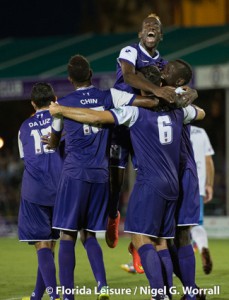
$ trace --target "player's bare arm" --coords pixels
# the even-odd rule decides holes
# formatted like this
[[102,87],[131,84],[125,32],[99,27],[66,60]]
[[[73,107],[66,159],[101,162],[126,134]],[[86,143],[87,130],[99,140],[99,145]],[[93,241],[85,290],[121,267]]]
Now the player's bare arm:
[[175,88],[167,86],[163,87],[159,87],[148,80],[144,78],[137,75],[136,72],[135,67],[129,63],[125,61],[121,61],[121,66],[124,79],[125,83],[126,83],[133,87],[137,89],[143,90],[152,93],[156,96],[165,100],[171,103],[175,102]]
[[69,118],[75,121],[82,123],[90,124],[98,126],[104,124],[113,124],[116,122],[115,121],[112,114],[108,111],[96,111],[91,109],[83,108],[68,107],[59,105],[53,102],[52,102],[50,106],[49,107],[50,114],[53,116],[57,115],[61,115],[67,118]]
[[193,105],[195,108],[197,112],[197,114],[195,120],[200,120],[204,119],[205,115],[205,111],[201,108],[195,105]]
[[211,155],[209,155],[205,157],[206,161],[206,183],[205,188],[206,196],[204,198],[204,203],[207,203],[212,200],[213,196],[213,193],[214,177],[215,172],[214,163]]
[[132,106],[142,107],[147,108],[154,108],[158,106],[159,104],[159,99],[157,99],[154,95],[150,95],[144,96],[137,95],[135,99],[132,104]]

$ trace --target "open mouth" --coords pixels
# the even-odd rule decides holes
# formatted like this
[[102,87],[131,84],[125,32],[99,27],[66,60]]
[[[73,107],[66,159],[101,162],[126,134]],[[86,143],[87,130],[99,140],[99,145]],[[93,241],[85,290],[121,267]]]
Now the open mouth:
[[148,32],[146,40],[149,42],[151,42],[155,41],[155,33],[153,32]]

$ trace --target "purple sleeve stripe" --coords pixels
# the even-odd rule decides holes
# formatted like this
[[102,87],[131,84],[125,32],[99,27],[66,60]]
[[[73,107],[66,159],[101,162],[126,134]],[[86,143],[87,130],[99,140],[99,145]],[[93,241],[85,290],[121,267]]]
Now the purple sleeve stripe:
[[115,125],[119,125],[118,119],[115,113],[111,110],[110,111],[115,121]]
[[136,97],[136,95],[133,95],[133,96],[130,101],[128,105],[131,106],[133,103]]

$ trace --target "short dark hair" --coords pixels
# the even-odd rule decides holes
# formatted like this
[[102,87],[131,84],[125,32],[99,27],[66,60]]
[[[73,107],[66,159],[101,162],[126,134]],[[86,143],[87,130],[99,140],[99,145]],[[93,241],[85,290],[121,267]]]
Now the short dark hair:
[[34,85],[32,88],[31,95],[31,99],[36,105],[39,108],[45,107],[50,105],[51,101],[55,101],[56,98],[55,95],[53,88],[50,83],[40,82],[35,84]]
[[76,55],[70,58],[68,65],[68,73],[71,79],[75,82],[84,82],[90,79],[91,75],[91,72],[90,65],[87,59],[81,55]]
[[178,59],[174,61],[178,62],[181,66],[180,70],[179,68],[180,75],[184,81],[183,85],[185,85],[189,83],[191,81],[193,73],[190,64],[189,64],[185,61],[181,59]]
[[153,65],[149,65],[141,68],[139,70],[144,76],[148,80],[156,85],[160,86],[161,80],[161,75],[160,71],[157,67]]

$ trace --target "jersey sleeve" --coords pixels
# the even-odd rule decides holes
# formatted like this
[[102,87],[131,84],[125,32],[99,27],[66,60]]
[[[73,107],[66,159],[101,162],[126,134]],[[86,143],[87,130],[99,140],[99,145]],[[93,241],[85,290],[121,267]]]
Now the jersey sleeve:
[[184,119],[183,123],[186,124],[187,124],[196,119],[197,115],[197,111],[195,107],[192,105],[188,105],[187,107],[183,108],[182,107],[184,114]]
[[18,146],[20,158],[23,159],[24,157],[24,152],[22,143],[20,137],[20,130],[18,133]]
[[135,107],[127,106],[125,107],[116,108],[111,110],[110,110],[115,120],[115,124],[118,125],[124,125],[128,127],[130,127],[134,125],[134,124],[137,120],[139,115],[139,111],[138,107]]
[[207,156],[214,155],[215,153],[213,148],[211,144],[208,136],[205,130],[203,128],[202,130],[202,134],[204,142],[204,146],[205,156]]
[[136,65],[137,57],[138,54],[136,49],[130,46],[126,46],[128,47],[124,47],[120,52],[119,56],[117,60],[120,65],[120,61],[124,60],[125,61],[126,61],[134,66]]
[[63,128],[63,118],[61,118],[53,117],[52,124],[52,132],[54,132],[56,134],[60,134],[62,132]]
[[117,108],[121,106],[128,105],[132,105],[133,102],[136,97],[136,95],[123,91],[112,88],[110,89],[113,103],[115,108]]

